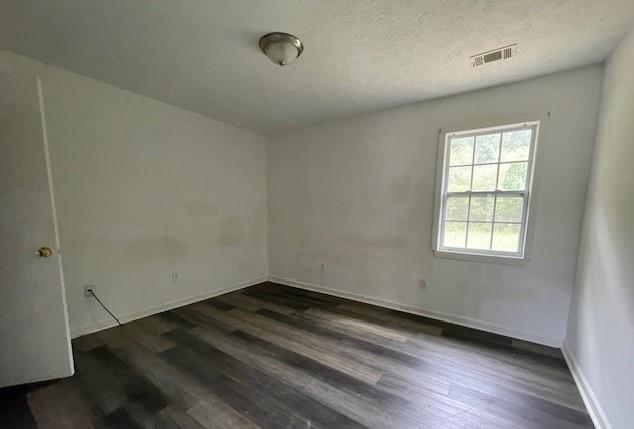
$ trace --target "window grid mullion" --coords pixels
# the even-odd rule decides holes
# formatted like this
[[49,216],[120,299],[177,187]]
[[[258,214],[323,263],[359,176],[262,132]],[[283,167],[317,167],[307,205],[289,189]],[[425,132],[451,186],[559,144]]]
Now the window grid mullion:
[[527,163],[530,160],[523,160],[519,159],[521,160],[516,160],[499,162],[479,163],[468,164],[464,164],[448,165],[448,168],[452,168],[474,166],[483,166],[501,164]]
[[[476,138],[477,137],[473,136],[473,148],[472,153],[471,172],[469,192],[472,192],[473,186],[474,166],[475,160],[476,142]],[[472,195],[470,193],[469,198],[469,204],[467,216],[467,221],[465,237],[465,243],[464,247],[467,249],[468,240],[470,228],[470,222],[469,224],[471,212]]]
[[466,228],[465,233],[465,243],[464,245],[465,249],[467,248],[467,244],[469,231],[470,217],[471,211],[471,195],[469,195],[468,209],[467,214]]
[[[468,221],[464,220],[446,219],[445,218],[445,222],[462,223],[470,223],[487,224],[492,223],[489,221],[476,221],[472,220],[468,222]],[[496,224],[513,225],[522,225],[522,222],[502,221],[498,221],[500,222],[495,222]]]
[[495,189],[498,190],[499,188],[499,175],[501,159],[502,145],[502,141],[503,135],[504,134],[500,133],[499,144],[497,168],[496,181]]
[[[503,133],[500,131],[499,136],[498,144],[499,142],[497,164],[496,181],[495,188],[497,192],[499,189],[499,179],[502,147]],[[489,250],[492,250],[492,244],[494,235],[497,205],[498,193],[494,194],[494,204],[492,218],[491,232]]]
[[[497,199],[498,195],[496,193],[494,196],[494,203],[492,216],[491,225],[491,234],[490,239],[489,250],[492,250],[492,245],[494,230],[496,213]],[[498,169],[499,171],[499,167],[498,165]]]
[[473,188],[473,178],[474,172],[475,154],[476,146],[475,137],[473,137],[473,148],[472,153],[471,172],[470,185],[469,190],[471,191]]
[[528,191],[521,190],[493,190],[489,191],[449,191],[444,194],[449,197],[467,196],[472,195],[477,196],[496,195],[494,194],[501,195],[512,195],[525,197],[524,196]]

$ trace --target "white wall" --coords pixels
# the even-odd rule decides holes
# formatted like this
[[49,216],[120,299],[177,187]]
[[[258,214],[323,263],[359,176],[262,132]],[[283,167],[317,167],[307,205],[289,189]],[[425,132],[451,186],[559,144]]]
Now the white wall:
[[[602,70],[600,65],[518,83],[355,117],[346,120],[273,136],[267,147],[269,226],[269,270],[274,279],[313,288],[329,288],[336,293],[368,299],[504,334],[559,347],[564,337],[598,108]],[[537,212],[535,233],[530,261],[524,266],[518,266],[439,259],[432,254],[431,241],[438,128],[500,124],[531,113],[550,111],[552,115],[546,124],[547,134],[539,146],[535,190]],[[419,277],[429,282],[426,291],[418,288]]]
[[632,163],[634,158],[634,29],[607,61],[593,166],[585,214],[576,279],[565,346],[565,350],[579,379],[582,389],[592,404],[591,409],[602,427],[630,428],[634,419],[633,387],[634,383],[634,171]]
[[[91,299],[84,298],[83,285],[94,284],[101,299],[125,320],[172,305],[214,294],[220,290],[263,280],[267,273],[265,139],[260,135],[55,68],[0,50],[0,67],[42,76],[44,98],[68,300],[71,330],[75,335],[112,323],[108,315]],[[178,283],[172,283],[171,272],[181,273]]]

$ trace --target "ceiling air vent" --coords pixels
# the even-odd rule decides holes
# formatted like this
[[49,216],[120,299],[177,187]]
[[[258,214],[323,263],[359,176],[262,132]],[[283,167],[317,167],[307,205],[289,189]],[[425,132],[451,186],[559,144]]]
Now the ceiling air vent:
[[470,57],[473,68],[474,67],[480,66],[488,63],[501,60],[505,60],[516,56],[517,52],[517,44],[512,44],[497,49],[484,52],[474,55]]

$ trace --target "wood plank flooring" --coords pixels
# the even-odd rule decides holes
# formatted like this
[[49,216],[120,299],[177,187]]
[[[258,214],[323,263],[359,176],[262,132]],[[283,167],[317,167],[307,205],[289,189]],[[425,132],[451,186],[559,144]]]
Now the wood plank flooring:
[[65,380],[0,390],[0,427],[21,428],[384,428],[579,428],[593,427],[567,367],[556,350],[434,320],[313,292],[267,283],[146,318],[73,340],[77,375]]

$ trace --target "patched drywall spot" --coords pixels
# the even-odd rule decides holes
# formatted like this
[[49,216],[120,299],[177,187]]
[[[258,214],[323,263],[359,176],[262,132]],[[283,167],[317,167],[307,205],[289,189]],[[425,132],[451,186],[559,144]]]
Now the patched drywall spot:
[[392,180],[391,191],[391,202],[394,204],[400,204],[409,202],[411,195],[412,186],[411,181],[411,177],[408,175],[403,175]]
[[266,209],[262,208],[260,209],[256,209],[254,213],[253,222],[252,234],[251,239],[252,244],[257,244],[264,236],[266,225]]
[[217,205],[206,201],[186,201],[183,205],[185,212],[188,216],[195,217],[206,217],[211,216],[213,217],[218,216],[219,211]]
[[246,258],[241,258],[243,259],[239,259],[236,263],[236,268],[239,272],[244,273],[252,273],[257,272],[257,268],[254,263],[250,260]]
[[176,237],[170,236],[147,236],[134,239],[130,243],[127,248],[131,255],[130,257],[137,261],[154,260],[174,260],[184,258],[187,251],[187,244],[182,240]]
[[383,237],[379,238],[365,237],[349,237],[344,239],[346,243],[357,249],[378,249],[401,248],[406,247],[406,240],[400,237]]
[[219,243],[224,246],[233,246],[238,245],[242,243],[244,238],[243,225],[242,220],[237,217],[230,217],[226,218],[223,218],[219,220],[220,228],[220,232]]

